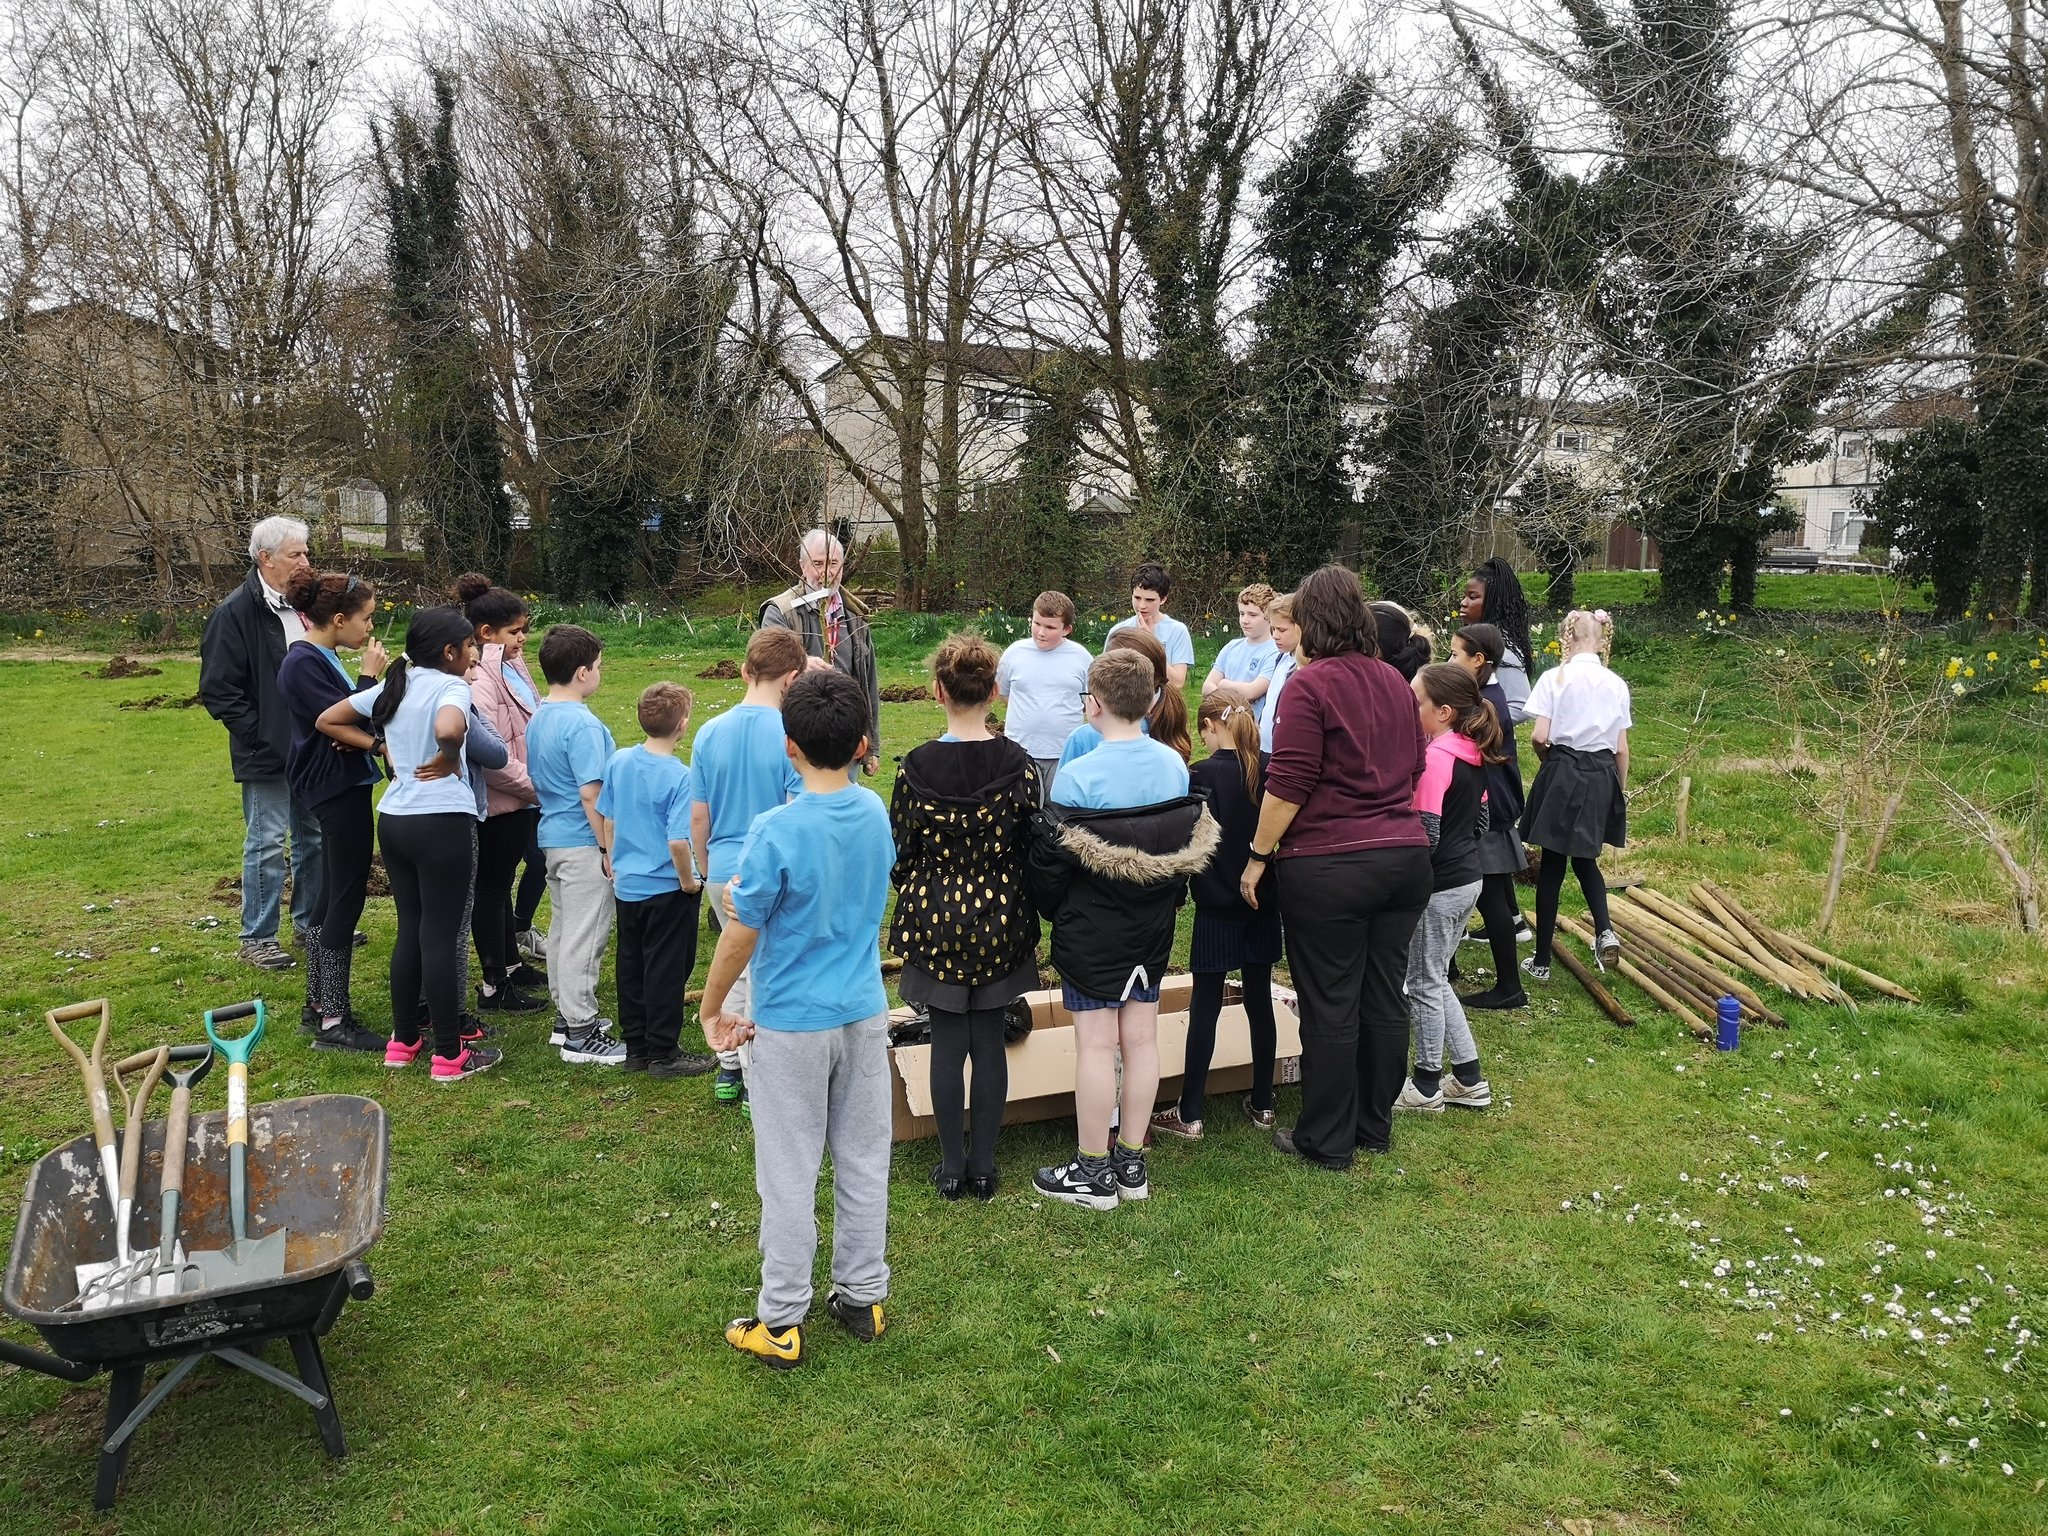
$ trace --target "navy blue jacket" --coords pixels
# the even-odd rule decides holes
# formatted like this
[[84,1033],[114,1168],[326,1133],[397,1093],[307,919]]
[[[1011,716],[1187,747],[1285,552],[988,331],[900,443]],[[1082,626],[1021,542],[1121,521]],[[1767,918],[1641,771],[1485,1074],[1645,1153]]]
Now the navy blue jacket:
[[316,721],[326,709],[353,693],[374,686],[377,679],[362,677],[352,687],[318,646],[309,641],[290,646],[276,672],[276,685],[290,718],[290,740],[286,755],[286,775],[293,797],[309,811],[346,790],[374,783],[380,777],[372,755],[343,745],[317,730]]
[[1524,806],[1524,791],[1519,764],[1516,728],[1508,699],[1497,683],[1490,682],[1482,688],[1482,697],[1492,706],[1501,728],[1505,761],[1500,764],[1488,764],[1486,770],[1486,787],[1490,826],[1498,830],[1518,826]]

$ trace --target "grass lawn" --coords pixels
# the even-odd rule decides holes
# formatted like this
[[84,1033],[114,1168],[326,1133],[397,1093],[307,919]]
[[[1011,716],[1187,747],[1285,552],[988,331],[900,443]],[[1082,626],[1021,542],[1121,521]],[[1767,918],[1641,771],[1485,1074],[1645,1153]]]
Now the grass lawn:
[[[1785,1002],[1789,1032],[1751,1031],[1737,1055],[1716,1055],[1646,1006],[1633,1033],[1609,1025],[1562,974],[1527,1013],[1474,1018],[1497,1106],[1483,1115],[1404,1118],[1394,1154],[1341,1177],[1281,1163],[1225,1097],[1204,1143],[1156,1150],[1152,1201],[1102,1217],[1034,1201],[1029,1171],[1070,1148],[1070,1122],[1007,1131],[996,1204],[941,1204],[927,1183],[933,1144],[895,1153],[890,1333],[871,1348],[814,1324],[810,1364],[780,1376],[734,1357],[718,1330],[751,1306],[758,1273],[750,1134],[702,1080],[663,1084],[561,1065],[536,1024],[514,1024],[500,1069],[458,1089],[311,1052],[293,1028],[299,978],[258,979],[234,959],[235,911],[215,885],[239,870],[240,827],[220,730],[198,709],[121,710],[122,701],[193,693],[196,666],[167,660],[160,676],[105,682],[76,662],[1,662],[0,817],[0,1197],[10,1209],[33,1159],[86,1125],[76,1077],[43,1030],[45,1007],[110,994],[120,1048],[197,1035],[199,1010],[267,988],[279,1024],[257,1056],[257,1093],[374,1092],[392,1114],[390,1227],[371,1257],[379,1295],[345,1313],[327,1348],[352,1455],[330,1463],[303,1407],[233,1371],[201,1370],[141,1433],[117,1513],[89,1510],[104,1379],[77,1388],[0,1366],[0,1530],[166,1532],[1108,1531],[2004,1533],[2048,1529],[2048,1411],[2031,1346],[2048,1322],[2047,950],[2020,935],[1994,861],[1916,791],[1875,875],[1849,878],[1834,946],[1922,992],[1925,1007],[1866,1002],[1858,1015]],[[1769,642],[1645,637],[1620,658],[1637,694],[1635,844],[1609,868],[1724,883],[1761,914],[1811,935],[1831,838],[1827,780],[1772,768],[1790,728]],[[2023,847],[2040,848],[2040,743],[2048,699],[1970,702],[1928,757],[1998,811]],[[737,648],[729,625],[615,630],[598,709],[624,742],[639,688],[671,676],[698,690],[700,723],[740,693],[696,673]],[[380,971],[394,927],[389,902],[372,902],[355,991],[367,1024],[389,1024]],[[938,621],[892,619],[882,641],[885,681],[910,681]],[[886,743],[897,752],[941,728],[934,705],[888,705]],[[1691,843],[1672,841],[1672,763],[1694,779]]]

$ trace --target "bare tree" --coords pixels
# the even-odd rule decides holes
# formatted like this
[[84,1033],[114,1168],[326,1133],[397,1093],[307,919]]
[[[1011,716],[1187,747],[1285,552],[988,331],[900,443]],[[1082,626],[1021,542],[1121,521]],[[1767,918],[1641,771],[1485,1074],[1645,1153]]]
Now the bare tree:
[[[62,286],[69,296],[147,325],[152,412],[172,401],[190,417],[185,429],[151,440],[155,451],[180,453],[177,463],[141,465],[150,475],[169,474],[196,505],[193,555],[232,545],[249,519],[294,503],[319,467],[317,443],[305,431],[310,346],[339,256],[352,167],[335,134],[348,89],[365,56],[359,31],[336,26],[321,0],[73,0],[46,15],[60,116],[81,157],[61,254]],[[74,403],[105,392],[98,381],[78,380],[70,393]],[[136,445],[108,436],[106,452],[131,454]]]

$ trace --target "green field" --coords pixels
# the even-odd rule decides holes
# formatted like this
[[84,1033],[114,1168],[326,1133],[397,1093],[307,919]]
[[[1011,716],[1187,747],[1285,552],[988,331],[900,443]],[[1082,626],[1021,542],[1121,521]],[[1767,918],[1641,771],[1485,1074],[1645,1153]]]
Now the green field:
[[[1929,723],[1897,832],[1870,876],[1860,829],[1832,943],[1927,999],[1841,1011],[1788,1002],[1789,1031],[1750,1031],[1737,1055],[1716,1055],[1645,1004],[1634,1032],[1608,1024],[1562,974],[1527,1013],[1475,1018],[1496,1108],[1402,1122],[1394,1154],[1339,1177],[1281,1162],[1224,1097],[1205,1143],[1156,1150],[1153,1200],[1103,1217],[1035,1201],[1029,1171],[1070,1148],[1070,1123],[1007,1131],[996,1204],[941,1204],[928,1185],[932,1143],[896,1149],[889,1334],[870,1348],[819,1322],[806,1368],[777,1376],[731,1354],[719,1328],[751,1307],[758,1269],[749,1131],[699,1080],[663,1084],[561,1065],[537,1023],[513,1023],[500,1069],[458,1089],[311,1052],[293,1029],[298,980],[262,978],[281,1024],[258,1055],[257,1093],[373,1092],[392,1114],[390,1226],[371,1256],[379,1295],[347,1312],[326,1346],[353,1455],[330,1463],[303,1407],[233,1371],[201,1370],[142,1431],[116,1515],[89,1510],[104,1379],[78,1388],[0,1366],[0,1530],[164,1532],[991,1532],[995,1531],[1993,1533],[2048,1529],[2048,1401],[2032,1365],[2048,1292],[2048,950],[2019,933],[2005,877],[1927,786],[1938,772],[1987,808],[2038,869],[2047,700],[2016,683]],[[81,1091],[40,1022],[50,1005],[109,994],[121,1047],[196,1035],[199,1012],[260,985],[233,955],[240,828],[220,730],[188,698],[197,667],[174,659],[156,676],[106,682],[78,662],[0,662],[0,891],[0,1194],[10,1214],[30,1163],[85,1127]],[[1619,663],[1636,690],[1634,845],[1609,863],[1672,888],[1712,877],[1768,918],[1811,933],[1833,834],[1834,758],[1856,749],[1858,656],[1890,638],[1757,632],[1625,636]],[[738,648],[732,625],[613,627],[599,710],[623,742],[639,688],[667,676],[698,690],[700,722],[740,692],[696,674]],[[372,902],[355,994],[367,1024],[385,1026],[390,904]],[[900,618],[883,627],[884,680],[908,682],[945,621]],[[933,705],[886,706],[886,745],[897,753],[941,728]],[[1947,655],[1997,642],[1935,635],[1913,642],[1911,685],[1928,686]],[[1671,838],[1677,772],[1694,779],[1689,844]]]

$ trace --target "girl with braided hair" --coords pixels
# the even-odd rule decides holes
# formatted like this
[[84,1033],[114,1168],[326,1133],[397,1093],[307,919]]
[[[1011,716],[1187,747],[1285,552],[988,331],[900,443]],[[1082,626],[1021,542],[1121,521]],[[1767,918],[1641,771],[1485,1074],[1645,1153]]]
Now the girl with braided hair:
[[1506,643],[1494,679],[1509,702],[1511,725],[1520,725],[1529,718],[1526,708],[1532,685],[1531,664],[1533,653],[1530,630],[1530,611],[1516,573],[1505,559],[1496,555],[1482,562],[1464,586],[1459,609],[1461,625],[1484,623],[1498,627]]

